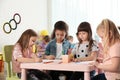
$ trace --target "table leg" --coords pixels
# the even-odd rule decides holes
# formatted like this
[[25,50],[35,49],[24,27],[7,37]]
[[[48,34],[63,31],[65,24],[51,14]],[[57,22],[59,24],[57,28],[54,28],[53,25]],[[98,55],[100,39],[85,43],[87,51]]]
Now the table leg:
[[21,80],[26,80],[26,70],[24,69],[22,69],[21,78]]
[[84,80],[90,80],[90,72],[84,72]]

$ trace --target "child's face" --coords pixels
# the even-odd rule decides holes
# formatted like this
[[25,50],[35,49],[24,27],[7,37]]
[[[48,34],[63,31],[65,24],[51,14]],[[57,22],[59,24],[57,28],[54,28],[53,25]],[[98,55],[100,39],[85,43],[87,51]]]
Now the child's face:
[[37,37],[31,37],[29,41],[29,47],[32,47],[37,39]]
[[55,34],[56,40],[62,42],[66,35],[66,32],[65,31],[57,30],[56,29]]
[[88,41],[88,33],[85,31],[82,31],[78,32],[78,38],[82,40],[83,41]]
[[72,38],[68,41],[71,43],[73,43],[73,38]]

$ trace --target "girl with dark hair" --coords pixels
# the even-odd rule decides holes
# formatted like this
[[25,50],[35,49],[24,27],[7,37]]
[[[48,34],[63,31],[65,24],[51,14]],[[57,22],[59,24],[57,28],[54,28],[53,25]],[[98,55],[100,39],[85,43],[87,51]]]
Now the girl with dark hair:
[[[56,59],[61,59],[62,57],[62,55],[67,54],[68,54],[68,51],[71,47],[71,45],[69,41],[67,40],[66,39],[68,35],[68,25],[63,21],[59,21],[55,23],[54,28],[52,35],[51,39],[52,37],[52,39],[48,44],[45,51],[45,58],[49,59],[53,59],[51,60]],[[69,80],[69,79],[71,76],[71,72],[63,71],[50,71],[50,75],[51,75],[53,80],[59,80],[59,77],[60,75],[64,75],[64,79],[66,76],[66,79],[64,80]]]
[[61,59],[62,54],[67,54],[68,50],[69,48],[70,50],[71,45],[69,41],[67,40],[66,39],[68,35],[68,25],[63,21],[59,21],[55,23],[53,32],[51,37],[52,39],[48,44],[46,48],[45,53],[46,54],[45,58],[50,59],[56,59],[54,58],[58,59]]
[[63,21],[59,21],[55,23],[53,32],[51,38],[52,39],[54,39],[56,36],[55,32],[56,34],[56,30],[64,31],[65,33],[65,37],[63,38],[67,38],[68,36],[68,25]]
[[[96,60],[97,54],[98,49],[97,44],[93,39],[92,36],[92,32],[90,24],[87,22],[83,22],[78,26],[77,33],[76,34],[79,42],[75,44],[74,48],[72,50],[72,54],[73,54],[75,58],[74,61],[76,62],[87,61],[91,61]],[[79,80],[81,78],[83,80],[84,80],[84,73],[82,72],[74,72],[72,78],[71,76],[71,80]],[[92,77],[94,71],[91,72],[92,76],[91,74]]]

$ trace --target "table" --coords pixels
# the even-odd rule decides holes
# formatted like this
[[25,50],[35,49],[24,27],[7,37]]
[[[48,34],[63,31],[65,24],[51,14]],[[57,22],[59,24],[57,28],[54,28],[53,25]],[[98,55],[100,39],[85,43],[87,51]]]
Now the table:
[[88,63],[93,63],[94,61],[79,62],[74,62],[66,63],[62,63],[61,60],[50,60],[52,61],[48,60],[43,60],[43,62],[39,63],[21,63],[20,67],[21,67],[22,72],[21,76],[21,80],[26,80],[26,69],[32,69],[47,70],[55,70],[70,71],[77,71],[84,72],[84,79],[86,80],[90,80],[90,71],[95,70],[95,67],[92,65]]

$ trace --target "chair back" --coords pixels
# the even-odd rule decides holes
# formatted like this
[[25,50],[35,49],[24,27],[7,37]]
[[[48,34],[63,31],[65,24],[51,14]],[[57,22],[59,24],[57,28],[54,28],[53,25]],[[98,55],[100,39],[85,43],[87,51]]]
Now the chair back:
[[11,62],[12,60],[12,55],[13,45],[5,45],[3,48],[3,54],[4,52],[3,56],[3,60],[6,62]]
[[13,73],[12,68],[12,52],[14,45],[4,45],[3,50],[3,61],[7,63],[6,65],[7,69],[7,75],[6,80],[21,80],[19,79],[18,79],[15,73]]

